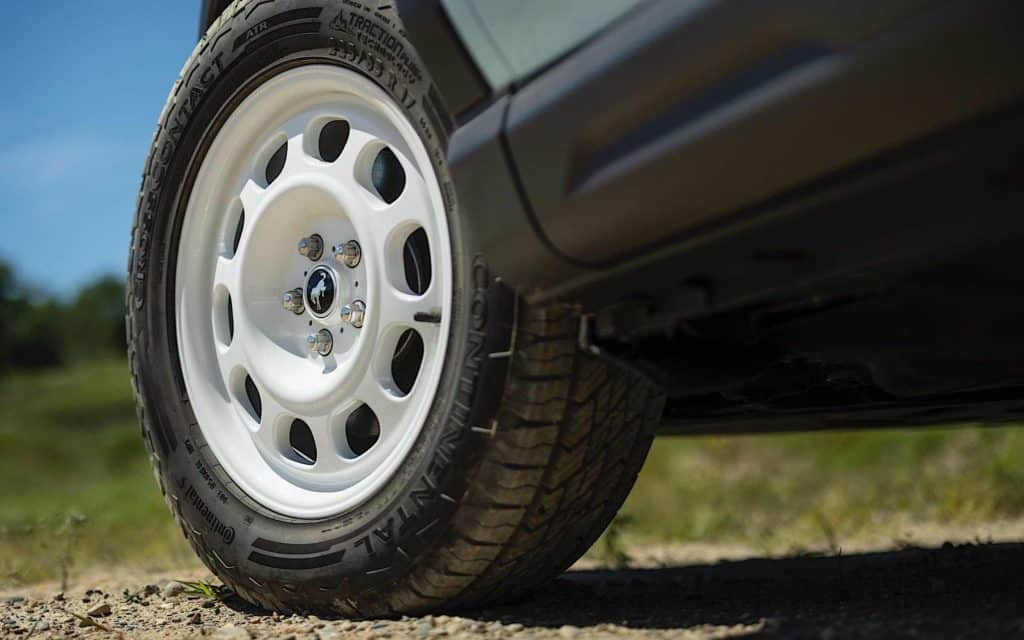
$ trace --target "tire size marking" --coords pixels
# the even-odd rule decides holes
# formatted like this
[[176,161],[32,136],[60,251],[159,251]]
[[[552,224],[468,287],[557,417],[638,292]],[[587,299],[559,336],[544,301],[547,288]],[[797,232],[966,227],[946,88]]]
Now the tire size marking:
[[[342,8],[330,23],[331,30],[350,34],[366,49],[380,56],[379,60],[385,60],[398,70],[407,84],[413,85],[422,80],[423,74],[417,63],[406,49],[400,39],[368,16],[362,14],[370,11],[354,0],[346,0],[342,3],[350,8]],[[388,23],[379,14],[375,14],[376,19]]]

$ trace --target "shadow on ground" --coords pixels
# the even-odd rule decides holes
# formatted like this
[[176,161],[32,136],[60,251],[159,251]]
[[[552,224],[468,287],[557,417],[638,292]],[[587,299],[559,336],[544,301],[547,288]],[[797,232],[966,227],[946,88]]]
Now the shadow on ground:
[[570,571],[539,593],[519,603],[461,615],[482,619],[520,622],[529,626],[556,627],[567,625],[586,627],[606,623],[637,629],[683,629],[708,625],[726,626],[765,623],[749,637],[950,636],[1006,637],[1024,634],[1024,544],[991,544],[947,546],[937,549],[910,548],[888,552],[831,556],[807,556],[777,559],[754,559],[714,564],[647,569]]
[[[485,624],[485,636],[495,625],[523,624],[522,637],[621,637],[625,635],[692,638],[989,638],[1024,637],[1024,543],[944,545],[938,549],[907,548],[888,552],[730,561],[711,564],[616,570],[572,570],[521,601],[480,610],[461,610],[450,613],[460,618]],[[233,597],[227,605],[248,619],[269,620],[269,615]],[[413,620],[375,623],[372,629],[409,632],[411,628],[385,626],[417,623]]]

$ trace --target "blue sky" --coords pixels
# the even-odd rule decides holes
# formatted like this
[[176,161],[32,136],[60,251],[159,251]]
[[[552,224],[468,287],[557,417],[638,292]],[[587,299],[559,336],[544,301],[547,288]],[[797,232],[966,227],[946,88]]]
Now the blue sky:
[[35,0],[6,3],[0,27],[0,53],[4,62],[0,93],[0,259],[12,263],[19,278],[44,288],[48,292],[65,298],[83,284],[105,273],[124,275],[131,225],[142,168],[158,115],[169,90],[196,40],[199,0]]

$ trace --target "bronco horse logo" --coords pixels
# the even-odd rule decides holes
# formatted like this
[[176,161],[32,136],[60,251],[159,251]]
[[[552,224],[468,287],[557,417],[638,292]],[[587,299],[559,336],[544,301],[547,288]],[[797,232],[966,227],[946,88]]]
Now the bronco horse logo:
[[310,300],[317,311],[320,312],[324,308],[321,304],[321,296],[326,292],[327,286],[326,280],[328,275],[322,271],[320,274],[320,279],[316,285],[310,290]]

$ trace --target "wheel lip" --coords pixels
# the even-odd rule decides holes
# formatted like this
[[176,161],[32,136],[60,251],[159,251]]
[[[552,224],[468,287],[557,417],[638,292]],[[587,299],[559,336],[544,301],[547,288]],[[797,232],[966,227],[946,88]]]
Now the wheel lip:
[[[217,460],[239,488],[261,506],[279,514],[300,519],[321,519],[348,511],[371,498],[393,477],[419,437],[433,406],[447,355],[453,303],[453,284],[451,242],[443,196],[429,153],[410,119],[392,98],[371,80],[349,69],[329,64],[309,64],[287,69],[267,79],[244,99],[216,133],[200,167],[187,204],[178,243],[174,300],[174,316],[182,378],[200,430]],[[426,371],[426,360],[416,384],[429,384],[429,390],[419,399],[413,429],[408,429],[394,445],[393,449],[366,479],[347,489],[331,491],[318,487],[292,485],[288,490],[302,495],[302,499],[290,502],[271,486],[270,465],[255,473],[230,452],[236,443],[225,443],[221,433],[209,427],[225,417],[223,407],[211,408],[209,393],[195,371],[209,365],[210,353],[216,350],[216,343],[207,345],[206,365],[197,354],[209,340],[205,334],[199,339],[184,330],[182,319],[190,313],[188,294],[189,272],[182,266],[190,263],[196,252],[184,250],[186,239],[193,237],[194,222],[204,217],[196,213],[211,198],[203,189],[210,181],[204,166],[217,155],[223,132],[231,128],[233,119],[254,101],[263,99],[289,78],[308,76],[335,83],[338,91],[359,97],[378,107],[401,138],[396,149],[406,153],[422,176],[436,221],[435,227],[441,241],[431,245],[431,251],[438,253],[431,287],[440,287],[439,299],[442,305],[442,322],[438,334],[438,347]],[[304,101],[302,105],[274,118],[279,123],[310,110]],[[221,406],[230,395],[230,388],[216,389]],[[238,192],[229,187],[222,189],[221,200],[231,201],[233,197],[224,195]],[[207,222],[204,226],[220,237],[217,223]],[[391,326],[387,318],[380,318],[381,326]],[[342,302],[337,295],[332,311]],[[210,214],[208,205],[202,211]]]

